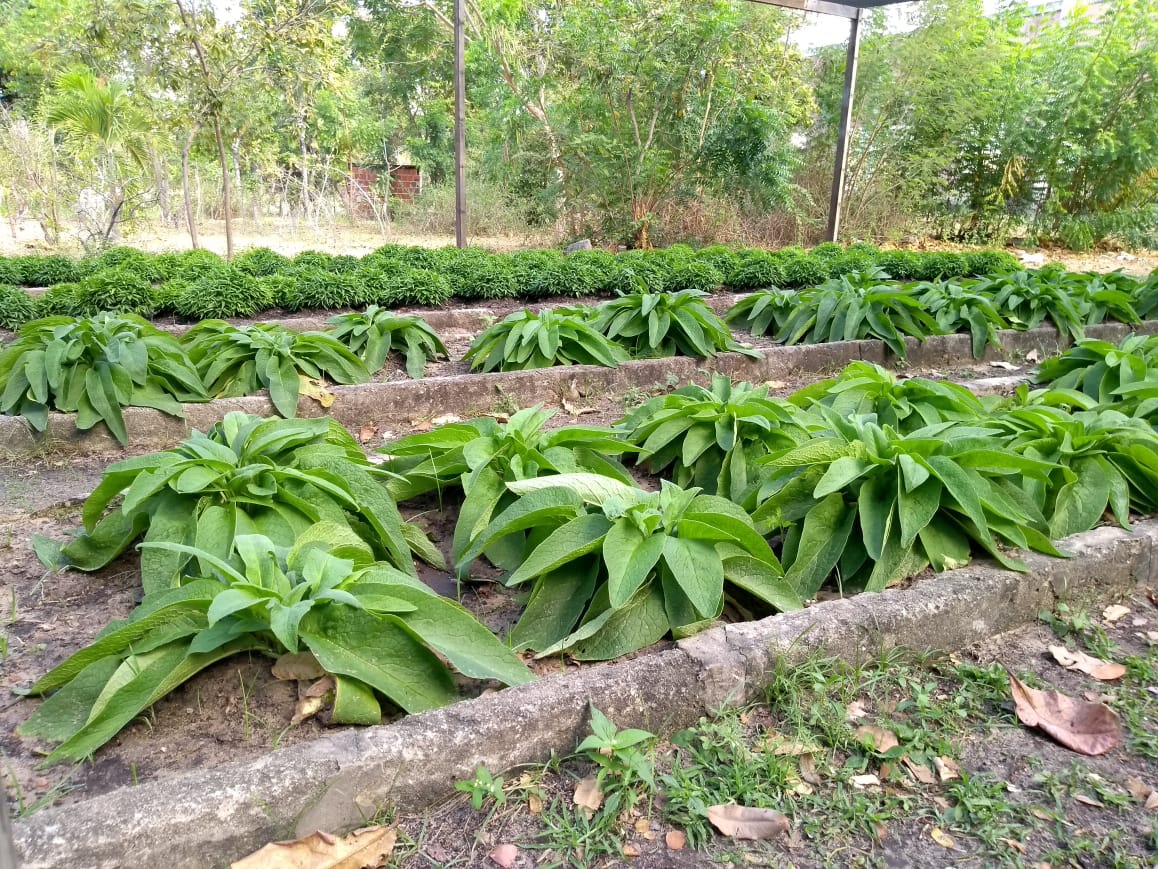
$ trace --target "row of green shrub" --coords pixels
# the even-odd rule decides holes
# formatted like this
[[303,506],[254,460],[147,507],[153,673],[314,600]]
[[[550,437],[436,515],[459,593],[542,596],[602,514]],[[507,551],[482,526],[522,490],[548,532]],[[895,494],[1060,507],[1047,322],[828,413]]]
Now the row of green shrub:
[[[795,247],[772,252],[714,246],[696,250],[686,246],[617,254],[596,250],[564,254],[553,249],[494,255],[478,249],[386,246],[362,258],[305,251],[291,260],[264,248],[249,250],[228,263],[206,251],[153,255],[118,247],[91,259],[75,262],[59,257],[0,258],[0,326],[10,329],[37,317],[57,315],[88,316],[105,310],[149,316],[172,314],[188,320],[253,316],[267,310],[329,310],[377,305],[388,308],[443,305],[452,300],[536,299],[665,291],[810,287],[844,274],[878,268],[899,280],[927,280],[989,273],[1018,268],[1016,260],[1004,252],[940,253],[881,251],[870,245],[824,245],[807,252]],[[31,302],[14,294],[19,284],[48,286],[47,294]]]
[[[334,721],[367,725],[381,720],[383,700],[408,712],[431,708],[457,696],[450,666],[466,677],[517,684],[534,678],[512,650],[598,661],[629,654],[666,637],[689,637],[732,613],[748,618],[800,608],[828,585],[840,594],[881,590],[929,567],[938,572],[965,565],[977,551],[1020,571],[1019,550],[1061,555],[1054,542],[1113,518],[1121,525],[1158,509],[1158,433],[1148,424],[1070,390],[1021,390],[1016,396],[979,398],[960,385],[905,378],[859,361],[837,376],[778,400],[766,388],[715,377],[710,387],[692,385],[649,400],[612,426],[548,427],[551,412],[525,408],[502,424],[489,417],[439,427],[383,445],[384,467],[369,462],[350,435],[330,420],[261,420],[236,413],[175,449],[112,465],[83,509],[84,531],[48,559],[55,565],[97,571],[139,539],[144,598],[134,613],[40,679],[30,693],[49,696],[21,728],[21,734],[56,744],[48,762],[85,758],[156,701],[217,659],[255,652],[276,660],[290,653],[317,678],[332,677]],[[439,557],[401,521],[396,503],[436,493],[440,505],[462,494],[451,549],[456,575],[466,581],[480,558],[499,568],[524,609],[508,636],[500,641],[453,601],[439,599],[417,580],[410,549]],[[1134,370],[1100,348],[1084,346],[1070,354],[1062,378],[1085,366]],[[639,487],[623,462],[629,457],[661,478],[658,492]],[[1120,347],[1148,368],[1152,345]]]

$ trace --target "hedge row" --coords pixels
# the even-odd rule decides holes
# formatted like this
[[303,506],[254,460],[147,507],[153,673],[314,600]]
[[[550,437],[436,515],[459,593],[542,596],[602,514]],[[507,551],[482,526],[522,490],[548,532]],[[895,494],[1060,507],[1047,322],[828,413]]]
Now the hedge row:
[[[553,249],[494,255],[478,249],[428,248],[387,245],[362,258],[308,251],[289,259],[266,248],[248,250],[229,263],[207,251],[151,255],[128,248],[117,248],[78,262],[60,256],[0,258],[0,325],[11,329],[33,318],[53,315],[90,316],[102,310],[153,316],[170,313],[189,320],[252,316],[266,310],[328,310],[378,305],[383,307],[440,306],[451,300],[536,299],[667,291],[812,287],[832,277],[878,268],[897,280],[926,280],[993,273],[1018,268],[1015,258],[1003,252],[935,253],[879,250],[870,245],[821,245],[810,251],[790,247],[775,252],[714,246],[697,250],[681,245],[654,251],[631,251],[615,255],[599,249],[566,254]],[[16,295],[18,286],[49,286],[48,293],[33,302]]]

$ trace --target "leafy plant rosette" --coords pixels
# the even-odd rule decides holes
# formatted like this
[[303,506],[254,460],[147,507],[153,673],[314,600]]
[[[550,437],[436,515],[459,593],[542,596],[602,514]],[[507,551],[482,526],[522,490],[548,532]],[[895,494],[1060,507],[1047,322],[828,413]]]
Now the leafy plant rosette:
[[1122,527],[1130,529],[1129,516],[1131,509],[1142,515],[1158,512],[1158,433],[1143,420],[1131,418],[1114,410],[1098,409],[1073,413],[1062,408],[1042,405],[1009,409],[994,416],[991,423],[1009,436],[1009,449],[1027,457],[1054,465],[1047,479],[1035,478],[1024,480],[1023,491],[1048,519],[1048,534],[1055,540],[1096,527],[1108,509]]
[[799,300],[799,294],[794,291],[774,289],[752,293],[742,298],[729,309],[724,318],[727,323],[736,325],[757,336],[778,333],[784,326]]
[[[615,457],[634,450],[633,446],[616,436],[614,431],[596,426],[569,426],[545,430],[544,425],[555,414],[538,406],[518,411],[503,425],[488,417],[440,427],[430,432],[408,436],[382,448],[389,458],[384,467],[398,476],[387,484],[393,494],[401,501],[432,491],[444,492],[461,486],[464,498],[454,532],[453,551],[456,556],[466,548],[472,538],[515,499],[505,483],[556,474],[595,473],[629,485],[633,480]],[[486,558],[500,568],[513,569],[523,561],[526,535],[508,535],[485,550]]]
[[178,341],[135,315],[101,314],[91,318],[52,317],[28,323],[19,330],[17,339],[0,352],[0,413],[23,416],[36,431],[45,431],[50,410],[76,414],[76,426],[83,431],[103,421],[122,445],[129,441],[121,408],[132,406],[149,407],[182,418],[181,402],[202,402],[210,399],[196,369]]
[[853,273],[829,280],[812,290],[800,293],[795,307],[784,323],[777,336],[777,340],[790,345],[802,343],[810,344],[875,338],[881,340],[902,361],[906,354],[904,336],[910,336],[920,341],[942,332],[935,319],[925,311],[919,298],[911,289],[888,281],[883,272],[874,270]]
[[931,424],[951,421],[965,422],[982,420],[988,413],[986,406],[975,394],[960,384],[923,378],[898,379],[894,373],[872,363],[857,361],[851,363],[835,378],[819,381],[799,390],[788,399],[792,404],[806,409],[818,405],[830,408],[836,413],[847,418],[872,414],[879,425],[889,425],[905,434]]
[[448,357],[447,349],[439,337],[424,319],[415,315],[396,315],[373,304],[363,312],[354,312],[335,316],[329,320],[333,337],[364,361],[369,372],[377,372],[384,366],[386,358],[392,351],[404,353],[406,373],[413,379],[422,379],[428,360]]
[[967,564],[975,543],[1009,569],[1024,570],[1024,564],[1002,551],[1001,544],[1059,555],[1048,539],[1046,521],[1034,501],[1023,492],[1026,479],[1046,480],[1057,465],[1008,450],[1009,439],[992,429],[949,422],[927,426],[903,436],[890,426],[879,426],[872,416],[847,418],[827,408],[819,408],[831,432],[758,461],[764,474],[751,500],[753,520],[763,533],[783,532],[782,561],[786,568],[785,578],[806,599],[813,597],[835,568],[842,590],[878,591],[931,565],[938,572]]
[[940,280],[913,285],[912,289],[918,296],[921,305],[935,320],[940,330],[947,335],[968,331],[971,337],[971,347],[974,358],[981,358],[987,346],[1000,347],[999,331],[1010,327],[989,297],[952,282]]
[[1132,335],[1115,345],[1105,341],[1089,339],[1081,340],[1060,355],[1044,360],[1039,367],[1035,380],[1056,389],[1076,389],[1102,403],[1113,402],[1122,394],[1121,389],[1145,381],[1158,379],[1158,336]]
[[254,394],[263,388],[268,389],[271,401],[278,413],[287,418],[295,417],[303,379],[328,380],[341,384],[368,383],[370,374],[363,362],[333,336],[324,332],[297,332],[278,325],[261,323],[238,327],[219,320],[205,320],[185,334],[184,343],[208,391],[216,397],[234,397]]
[[703,300],[705,293],[695,290],[684,290],[676,293],[638,292],[599,305],[595,327],[609,339],[623,346],[635,357],[668,357],[678,355],[707,358],[726,351],[759,357],[759,352],[735,343],[729,328]]
[[[413,576],[415,572],[408,545],[427,556],[433,549],[417,529],[403,524],[393,499],[379,480],[387,474],[369,463],[353,438],[336,422],[323,418],[304,420],[264,419],[233,411],[205,434],[195,433],[177,448],[125,460],[110,465],[82,509],[84,532],[61,548],[62,564],[86,571],[100,570],[136,541],[195,546],[221,560],[232,557],[238,536],[259,534],[287,547],[319,520],[347,528],[362,540],[376,557]],[[141,583],[147,595],[171,587],[185,573],[208,570],[209,563],[194,564],[188,552],[149,547],[141,557]],[[120,505],[108,508],[120,496]]]
[[463,359],[471,363],[472,370],[485,372],[526,370],[562,365],[595,365],[614,368],[629,357],[623,350],[582,318],[550,310],[537,313],[527,309],[513,313],[503,320],[488,327],[474,339]]
[[1082,338],[1087,319],[1082,300],[1073,296],[1069,288],[1049,274],[1031,271],[1015,271],[1009,273],[962,281],[962,286],[968,290],[990,298],[999,314],[1015,328],[1025,330],[1037,328],[1047,319],[1060,331],[1076,340]]
[[21,735],[59,743],[44,763],[87,758],[147,708],[211,664],[243,652],[256,652],[274,657],[310,652],[321,673],[334,677],[333,722],[374,725],[382,716],[378,694],[409,713],[445,705],[456,698],[455,681],[444,659],[465,676],[519,685],[534,678],[517,657],[457,603],[440,598],[419,581],[389,565],[374,562],[371,549],[344,525],[321,522],[300,535],[292,547],[280,546],[257,533],[236,536],[231,557],[223,558],[192,546],[171,542],[145,543],[144,549],[186,557],[203,568],[195,575],[149,594],[126,620],[109,624],[91,644],[62,662],[32,686],[30,694],[50,695],[20,728]]
[[749,383],[733,384],[726,376],[714,375],[710,389],[693,384],[646,401],[617,424],[625,439],[639,450],[638,463],[647,462],[653,474],[672,469],[674,482],[685,488],[695,486],[710,494],[720,494],[739,503],[748,489],[750,473],[757,458],[798,443],[808,433],[798,419],[799,411],[784,401],[769,397],[767,387],[757,387]]
[[529,533],[526,556],[505,581],[511,586],[533,583],[527,606],[508,639],[517,649],[534,649],[539,657],[566,652],[578,660],[606,660],[636,651],[671,633],[677,637],[693,634],[721,615],[727,598],[739,592],[745,607],[754,604],[764,609],[789,610],[802,606],[797,590],[783,577],[779,562],[746,513],[727,499],[681,488],[664,480],[660,492],[647,492],[600,475],[568,474],[507,483],[508,489],[520,497],[475,535],[456,563],[461,575],[483,551],[509,537]]

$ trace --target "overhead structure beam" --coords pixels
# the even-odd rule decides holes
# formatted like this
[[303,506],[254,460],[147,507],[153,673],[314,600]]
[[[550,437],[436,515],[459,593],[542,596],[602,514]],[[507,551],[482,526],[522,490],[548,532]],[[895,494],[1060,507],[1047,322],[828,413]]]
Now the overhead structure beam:
[[857,6],[823,0],[749,0],[759,3],[804,11],[830,15],[854,20],[858,18],[861,11]]
[[834,242],[838,240],[846,173],[847,161],[860,42],[862,13],[858,8],[856,16],[851,19],[848,45],[833,177],[830,199],[827,239]]

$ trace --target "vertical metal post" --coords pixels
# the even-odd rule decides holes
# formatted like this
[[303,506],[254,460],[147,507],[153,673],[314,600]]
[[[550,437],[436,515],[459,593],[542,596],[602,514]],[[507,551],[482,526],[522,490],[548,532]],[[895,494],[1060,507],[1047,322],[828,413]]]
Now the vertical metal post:
[[846,65],[838,136],[836,150],[833,182],[831,192],[827,240],[838,241],[841,215],[855,88],[860,40],[860,33],[863,10],[858,10],[856,16],[850,20],[850,34],[847,52]]
[[455,172],[455,209],[456,244],[458,248],[466,248],[467,218],[465,179],[465,48],[463,0],[454,0],[454,102]]

